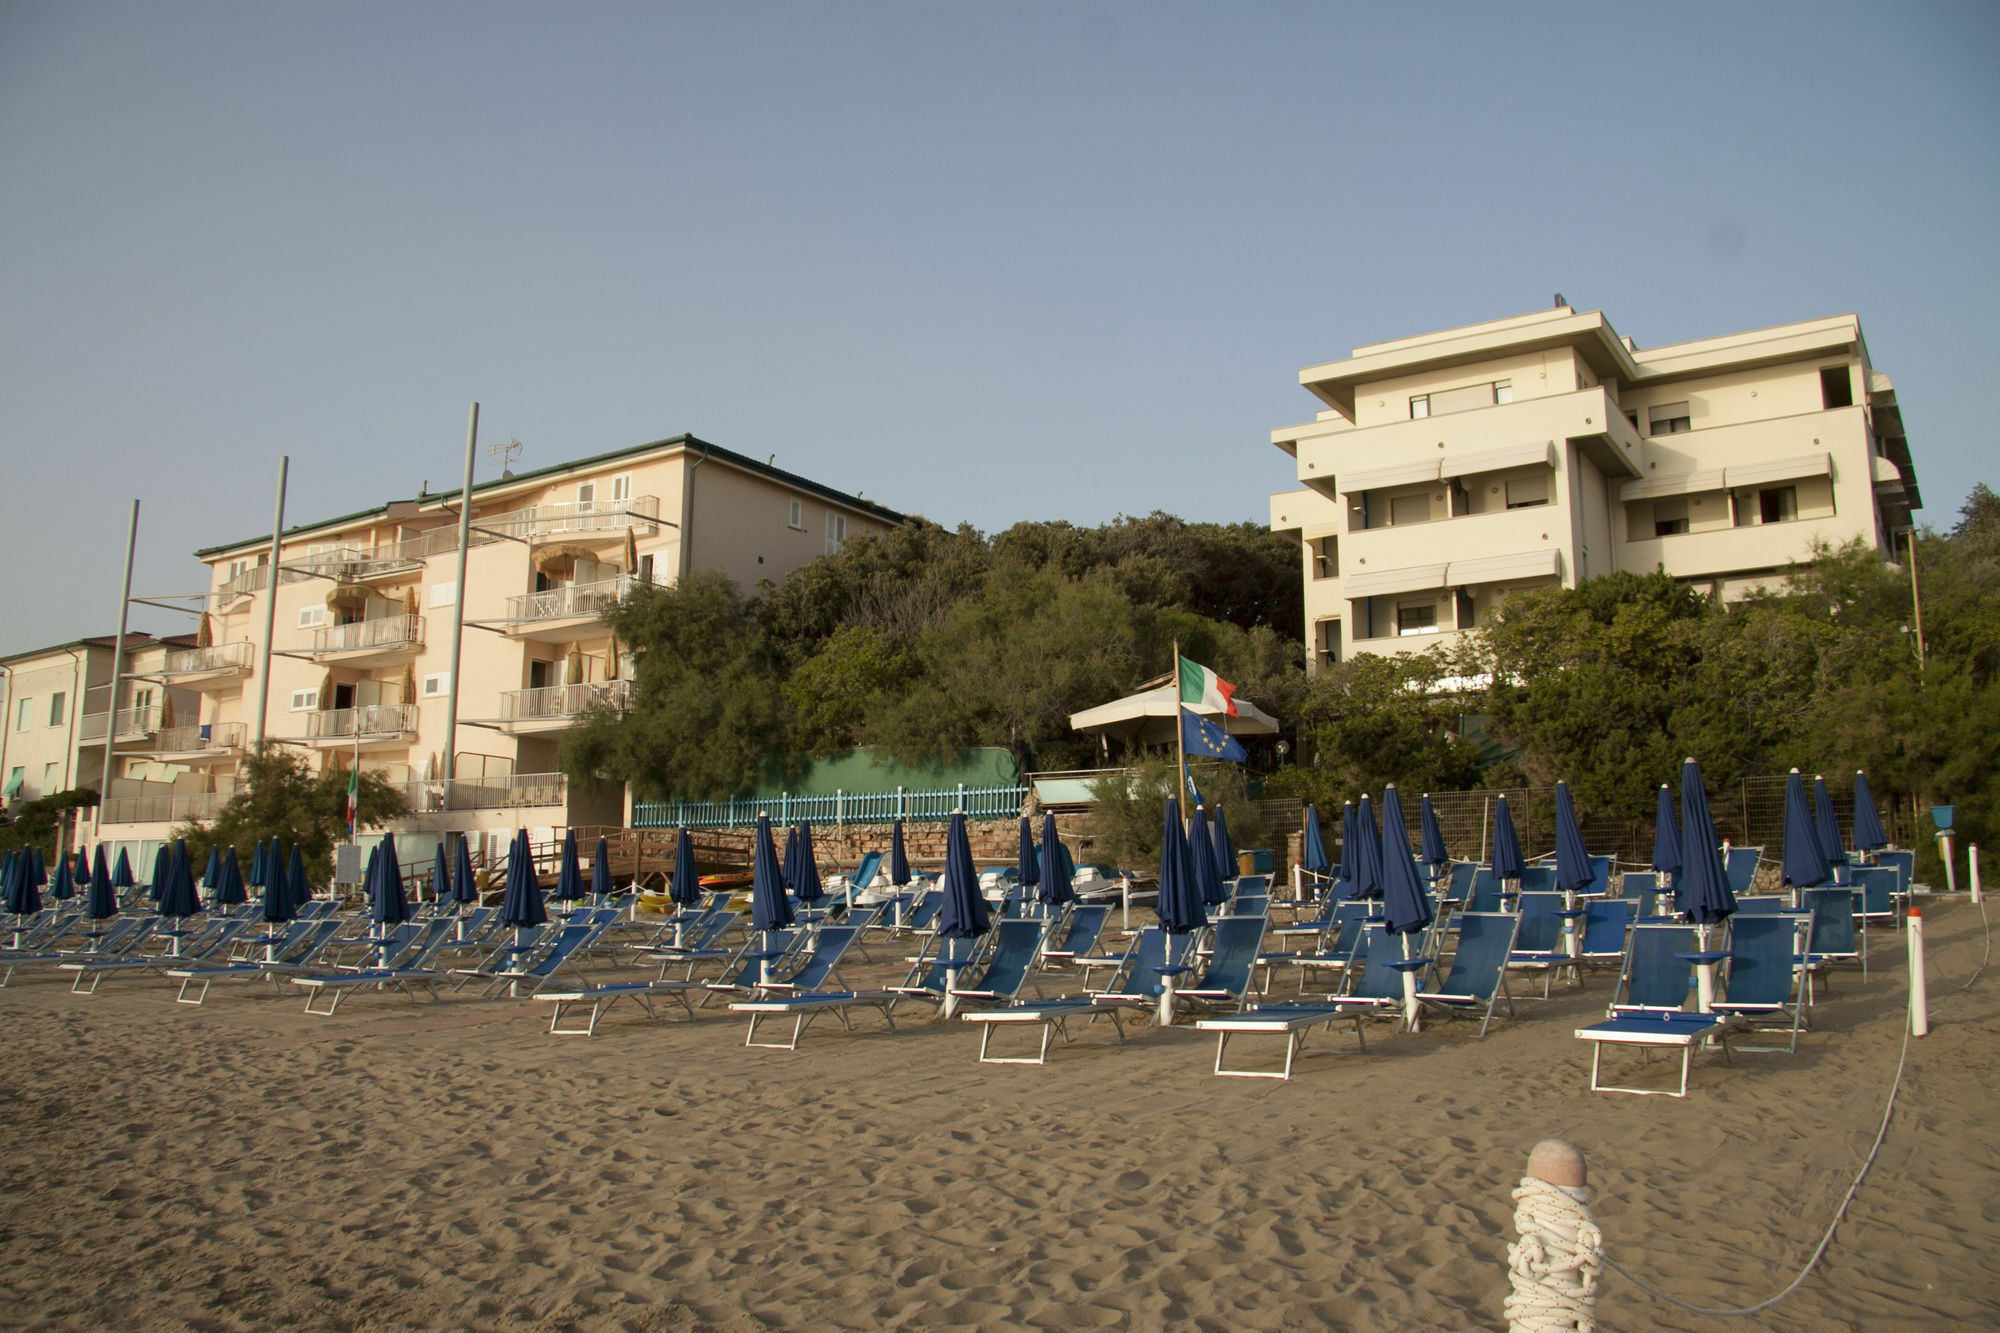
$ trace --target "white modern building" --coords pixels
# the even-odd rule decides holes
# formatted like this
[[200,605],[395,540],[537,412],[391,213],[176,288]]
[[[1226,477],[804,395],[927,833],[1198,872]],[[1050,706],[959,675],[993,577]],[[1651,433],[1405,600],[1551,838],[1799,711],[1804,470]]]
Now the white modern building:
[[1356,348],[1350,357],[1300,370],[1299,381],[1322,405],[1313,420],[1272,431],[1271,441],[1294,459],[1299,487],[1271,496],[1270,527],[1299,534],[1312,669],[1361,653],[1421,650],[1482,623],[1510,591],[1621,571],[1663,571],[1728,599],[1777,579],[1821,543],[1867,542],[1891,560],[1921,498],[1892,382],[1872,366],[1857,316],[1844,315],[1650,349],[1617,334],[1601,312],[1579,312],[1561,303],[1547,311]]

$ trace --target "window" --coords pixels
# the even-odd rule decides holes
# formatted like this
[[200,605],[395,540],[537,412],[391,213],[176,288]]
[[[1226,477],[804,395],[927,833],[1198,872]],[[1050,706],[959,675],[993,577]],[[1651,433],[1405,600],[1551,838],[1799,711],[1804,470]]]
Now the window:
[[1495,404],[1510,404],[1513,400],[1511,380],[1495,382],[1493,386],[1494,394],[1493,400]]
[[326,625],[327,611],[325,605],[301,607],[297,615],[297,627],[303,629],[320,627]]
[[1639,427],[1639,419],[1638,412],[1636,410],[1626,410],[1624,414],[1636,432]]
[[1340,619],[1327,619],[1316,622],[1315,631],[1315,640],[1317,659],[1320,667],[1336,665],[1340,662],[1342,623]]
[[1409,400],[1409,414],[1411,419],[1420,419],[1430,417],[1430,395],[1424,395],[1412,396]]
[[153,701],[153,691],[149,688],[134,690],[132,698],[132,711],[135,716],[143,717],[150,708]]
[[44,773],[42,781],[42,795],[47,796],[53,794],[59,790],[60,780],[60,763],[52,761],[45,764]]
[[1765,524],[1791,521],[1797,517],[1796,488],[1791,486],[1762,489],[1758,492],[1759,522]]
[[1682,534],[1689,532],[1689,510],[1687,498],[1682,498],[1654,501],[1652,505],[1653,528],[1655,537]]
[[1339,577],[1337,536],[1327,536],[1309,541],[1313,564],[1312,578],[1325,579]]
[[580,509],[594,504],[597,484],[593,481],[580,483],[577,489],[577,503]]
[[844,547],[846,524],[845,516],[830,511],[826,517],[825,553],[829,555],[838,554]]
[[1535,475],[1508,480],[1505,484],[1505,494],[1506,508],[1510,510],[1545,505],[1549,502],[1549,476],[1545,470]]
[[26,731],[30,729],[32,714],[32,698],[23,697],[19,702],[17,714],[17,731]]
[[1419,419],[1513,402],[1511,380],[1501,380],[1413,396],[1409,399],[1411,419]]
[[66,719],[66,692],[58,691],[51,696],[51,704],[48,726],[53,727],[59,727],[63,725]]
[[615,504],[623,504],[631,499],[631,474],[625,474],[610,479],[610,500]]
[[1400,637],[1438,633],[1438,629],[1435,602],[1400,604],[1397,609],[1397,632]]
[[1390,526],[1429,522],[1430,518],[1430,494],[1426,492],[1418,494],[1392,497],[1390,503]]
[[1824,409],[1832,409],[1854,406],[1852,378],[1848,366],[1821,368],[1820,376]]
[[787,526],[795,530],[804,531],[805,527],[803,516],[803,505],[801,499],[793,498],[788,502],[788,513]]
[[449,694],[450,672],[428,674],[422,678],[420,698],[445,697]]
[[0,789],[0,797],[11,798],[19,793],[23,784],[25,776],[25,766],[16,766],[10,770],[4,789]]
[[1692,429],[1689,402],[1683,401],[1651,407],[1649,412],[1650,434],[1657,435],[1688,432]]
[[457,585],[455,581],[429,585],[429,606],[434,609],[454,607],[457,601]]
[[319,690],[314,688],[295,690],[290,693],[290,711],[295,712],[317,711]]
[[227,568],[226,577],[226,582],[232,582],[246,573],[249,567],[249,561],[245,559],[231,560]]
[[1455,592],[1455,623],[1457,628],[1464,629],[1475,628],[1477,623],[1477,609],[1475,599],[1471,592],[1463,587]]
[[637,575],[639,582],[651,584],[654,578],[654,556],[650,554],[640,555]]

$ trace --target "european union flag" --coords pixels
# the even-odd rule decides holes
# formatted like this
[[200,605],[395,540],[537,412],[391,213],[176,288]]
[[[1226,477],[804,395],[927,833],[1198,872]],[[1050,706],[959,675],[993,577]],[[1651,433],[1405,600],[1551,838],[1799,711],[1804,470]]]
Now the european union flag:
[[1224,729],[1183,706],[1180,710],[1183,748],[1189,757],[1216,758],[1242,763],[1247,761],[1247,753]]

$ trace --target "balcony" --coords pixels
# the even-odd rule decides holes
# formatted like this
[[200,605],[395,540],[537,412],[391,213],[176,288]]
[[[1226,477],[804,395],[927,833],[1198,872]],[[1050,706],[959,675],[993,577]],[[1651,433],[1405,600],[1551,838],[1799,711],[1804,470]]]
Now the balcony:
[[184,823],[192,819],[212,820],[233,796],[228,792],[204,792],[173,795],[105,798],[99,806],[99,819],[103,825]]
[[252,668],[254,645],[246,641],[186,650],[171,651],[166,654],[160,675],[176,686],[210,689],[225,688],[248,676]]
[[501,696],[501,713],[492,724],[504,732],[517,735],[558,731],[573,725],[586,710],[594,705],[608,706],[622,711],[629,706],[631,687],[629,679],[573,684],[505,692]]
[[638,496],[629,498],[542,504],[494,515],[477,517],[473,522],[484,532],[534,543],[555,540],[622,539],[628,530],[639,536],[652,535],[658,528],[659,499],[655,496]]
[[[120,710],[117,714],[116,739],[119,744],[146,742],[161,730],[164,720],[164,707],[158,703]],[[108,713],[103,712],[84,714],[79,721],[79,741],[86,743],[102,743],[105,737]]]
[[[432,528],[398,542],[365,546],[342,544],[311,551],[282,561],[287,582],[293,578],[320,577],[343,582],[362,582],[407,574],[422,568],[428,558],[458,550],[458,531],[455,523]],[[474,529],[469,545],[480,546],[501,539]]]
[[497,619],[475,622],[498,629],[513,638],[552,642],[567,642],[602,635],[602,613],[644,582],[635,576],[625,575],[614,579],[567,585],[507,599],[505,615]]
[[145,752],[165,762],[196,764],[232,759],[240,755],[246,745],[247,727],[238,721],[161,729],[155,734]]
[[418,725],[418,707],[413,704],[379,704],[346,709],[324,710],[308,714],[305,743],[315,748],[355,747],[365,749],[405,745],[414,738]]
[[315,631],[308,655],[313,661],[358,666],[390,664],[414,659],[422,649],[425,630],[425,617],[414,615],[394,615],[356,621]]
[[410,782],[405,791],[411,813],[435,813],[448,809],[453,811],[563,807],[567,800],[566,777],[561,772]]

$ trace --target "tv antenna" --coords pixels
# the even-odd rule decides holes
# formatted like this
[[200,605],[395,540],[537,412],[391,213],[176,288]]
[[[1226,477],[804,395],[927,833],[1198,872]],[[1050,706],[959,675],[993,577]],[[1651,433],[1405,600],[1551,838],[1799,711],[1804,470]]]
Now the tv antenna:
[[511,437],[504,443],[489,444],[488,455],[500,462],[502,479],[512,477],[511,462],[525,447],[516,439]]

